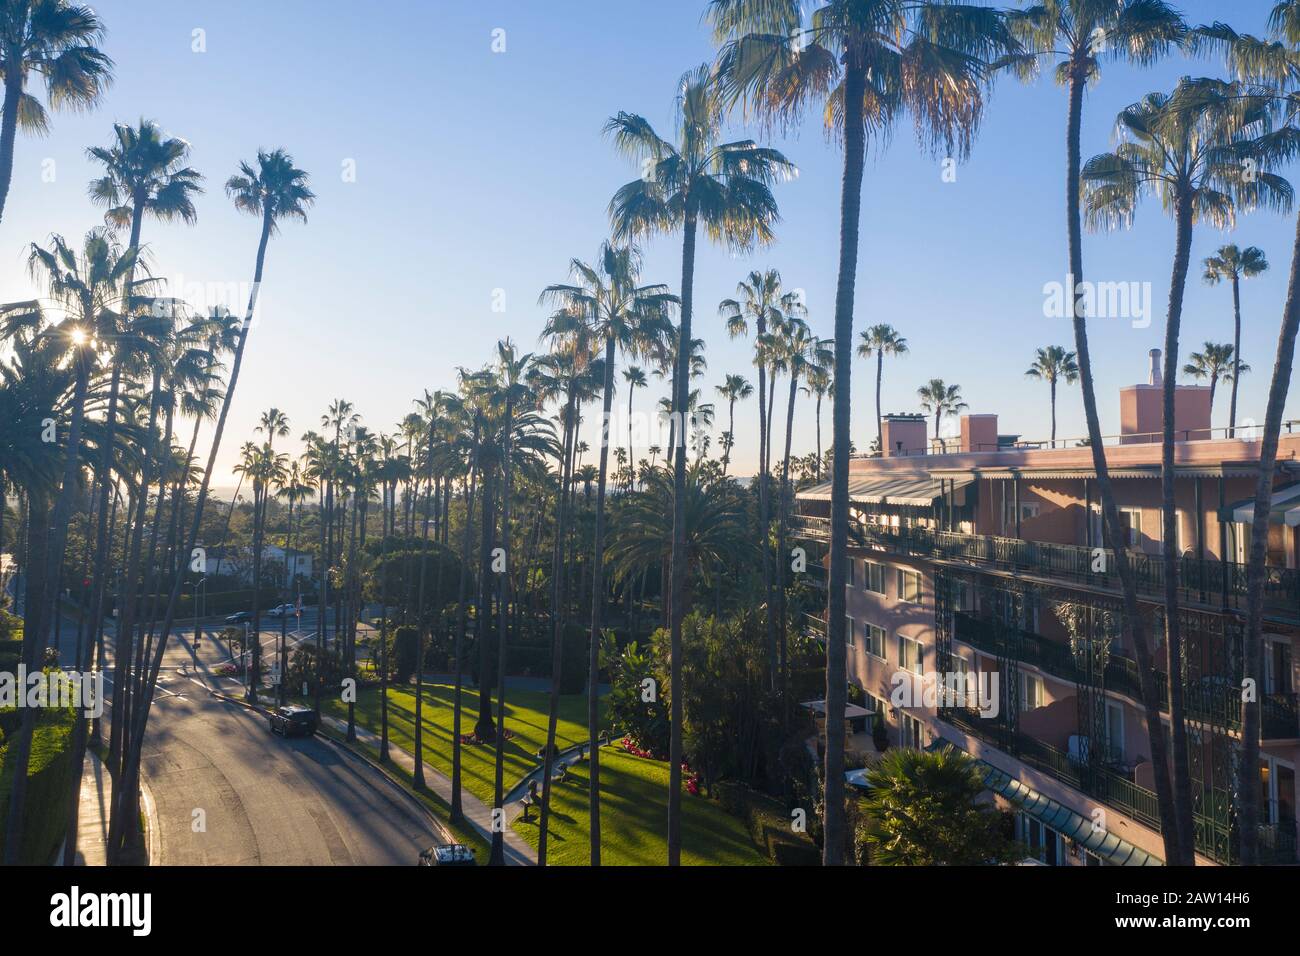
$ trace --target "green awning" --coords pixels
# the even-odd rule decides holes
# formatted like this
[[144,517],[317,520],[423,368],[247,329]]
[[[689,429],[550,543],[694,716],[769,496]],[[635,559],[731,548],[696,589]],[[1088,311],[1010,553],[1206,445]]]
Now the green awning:
[[[1091,820],[1056,801],[1034,790],[1010,775],[985,761],[976,759],[977,768],[983,774],[986,787],[1019,807],[1024,812],[1062,835],[1075,841],[1108,864],[1124,866],[1163,866],[1163,861],[1137,846],[1110,833],[1096,830]],[[935,750],[947,746],[956,747],[951,741],[941,738],[930,745],[926,750]]]
[[[851,503],[855,505],[890,505],[920,507],[930,507],[939,499],[972,483],[971,477],[943,480],[932,479],[927,475],[912,474],[886,478],[880,477],[872,478],[850,477],[848,490]],[[831,497],[831,482],[827,481],[799,491],[796,495],[797,501],[829,501]]]

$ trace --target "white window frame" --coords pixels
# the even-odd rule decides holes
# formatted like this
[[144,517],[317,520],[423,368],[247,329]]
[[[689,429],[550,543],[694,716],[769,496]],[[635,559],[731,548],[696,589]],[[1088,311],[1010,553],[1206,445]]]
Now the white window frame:
[[865,647],[868,654],[882,661],[886,661],[886,652],[885,643],[888,635],[885,629],[873,624],[865,624]]
[[885,574],[886,566],[878,562],[870,561],[864,561],[863,587],[866,591],[883,596],[886,592]]
[[852,616],[846,614],[846,647],[851,648],[856,647],[854,620]]
[[[923,586],[921,573],[913,569],[900,567],[896,569],[896,584],[898,592],[898,601],[906,603],[919,604],[923,603]],[[908,577],[914,577],[916,581],[916,595],[914,599],[907,597],[904,582]]]
[[[924,646],[921,641],[901,634],[897,634],[898,663],[900,668],[912,674],[924,675]],[[915,648],[915,662],[909,661],[906,649],[909,644]]]

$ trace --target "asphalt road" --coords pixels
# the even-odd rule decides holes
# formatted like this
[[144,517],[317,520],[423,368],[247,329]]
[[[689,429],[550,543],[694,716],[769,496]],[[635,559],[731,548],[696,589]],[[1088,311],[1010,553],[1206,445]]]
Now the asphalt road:
[[[243,697],[243,684],[215,672],[230,659],[230,649],[216,638],[220,625],[206,626],[198,655],[193,654],[193,628],[183,629],[169,640],[148,725],[141,769],[153,800],[159,832],[159,865],[414,865],[421,850],[442,840],[406,795],[380,772],[321,738],[286,739],[268,732],[266,717],[237,703],[212,696],[212,688],[232,697]],[[262,630],[263,667],[269,668],[279,641],[279,623]],[[60,622],[62,658],[70,666],[77,625],[66,619]],[[111,706],[111,628],[105,642],[110,658],[105,689]],[[271,702],[273,692],[264,687],[263,703]],[[297,639],[315,640],[309,631]]]
[[386,777],[318,737],[286,739],[268,733],[266,718],[240,705],[210,696],[204,687],[175,672],[160,676],[160,690],[151,715],[142,766],[155,805],[160,834],[160,862],[165,865],[413,865],[420,850],[438,841],[426,819]]

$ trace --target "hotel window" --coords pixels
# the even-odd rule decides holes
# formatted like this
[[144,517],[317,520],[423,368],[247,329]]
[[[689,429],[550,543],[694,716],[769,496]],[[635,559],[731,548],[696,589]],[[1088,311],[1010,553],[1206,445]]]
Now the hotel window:
[[884,629],[877,626],[868,624],[866,628],[867,643],[866,648],[869,653],[878,658],[885,659],[885,633]]
[[908,714],[902,714],[900,731],[901,743],[902,748],[919,749],[923,748],[922,727],[920,720]]
[[847,563],[846,586],[851,588],[855,586],[856,582],[856,568],[857,560],[850,558]]
[[854,619],[850,616],[846,616],[846,627],[845,631],[847,648],[856,646],[855,637]]
[[881,595],[885,595],[885,566],[874,562],[865,562],[864,586],[867,590]]
[[918,604],[921,600],[921,576],[919,572],[901,569],[897,570],[898,600]]
[[1021,710],[1031,710],[1044,706],[1046,702],[1044,690],[1044,683],[1041,677],[1021,671],[1020,678],[1020,704]]
[[918,675],[923,674],[923,647],[920,642],[900,635],[898,639],[898,663],[902,668]]
[[[1009,499],[1004,502],[1003,509],[1003,526],[1007,533],[1014,533],[1016,526],[1016,508],[1014,500]],[[1020,517],[1022,522],[1038,517],[1040,512],[1040,506],[1036,503],[1020,502]]]

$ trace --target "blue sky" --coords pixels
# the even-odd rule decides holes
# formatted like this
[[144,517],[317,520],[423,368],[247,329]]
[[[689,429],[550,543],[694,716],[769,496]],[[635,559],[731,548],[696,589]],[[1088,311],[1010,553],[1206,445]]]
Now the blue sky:
[[[567,0],[454,3],[389,0],[381,4],[300,0],[163,3],[158,0],[99,0],[118,77],[101,108],[89,114],[55,114],[51,136],[18,142],[14,182],[0,233],[0,299],[33,295],[25,269],[26,244],[55,232],[76,238],[99,221],[85,197],[87,145],[108,143],[113,122],[149,117],[193,144],[192,164],[209,177],[196,226],[146,224],[156,274],[221,288],[250,279],[258,224],[233,210],[220,186],[259,147],[285,146],[312,176],[319,199],[307,226],[287,224],[267,256],[266,311],[252,338],[228,428],[218,486],[260,411],[274,404],[290,416],[294,436],[318,424],[330,399],[349,398],[372,429],[389,431],[423,389],[451,386],[457,366],[479,367],[502,336],[535,350],[544,314],[536,298],[546,284],[565,280],[570,257],[591,258],[607,232],[607,200],[634,172],[599,135],[604,119],[621,109],[643,113],[663,132],[670,130],[676,78],[713,53],[699,0]],[[1000,81],[970,161],[944,183],[939,160],[921,153],[906,125],[868,159],[855,328],[888,321],[909,339],[912,354],[885,367],[885,410],[916,411],[915,388],[933,376],[960,384],[971,411],[999,413],[1001,431],[1047,437],[1047,387],[1022,376],[1037,346],[1073,343],[1067,321],[1043,317],[1043,285],[1064,279],[1064,93],[1047,74],[1032,85]],[[702,246],[696,273],[696,333],[708,342],[704,390],[718,405],[720,432],[726,411],[712,390],[727,372],[753,373],[750,342],[728,340],[714,307],[751,268],[778,267],[789,286],[805,289],[814,331],[831,335],[841,155],[814,120],[775,144],[800,166],[800,176],[776,190],[783,216],[774,245],[745,258]],[[1122,320],[1095,321],[1091,332],[1103,431],[1118,430],[1118,387],[1145,379],[1147,349],[1162,345],[1174,229],[1157,205],[1147,204],[1131,230],[1085,237],[1085,273],[1096,281],[1151,282],[1154,320],[1144,330]],[[1264,248],[1275,268],[1244,286],[1244,359],[1257,369],[1242,381],[1241,416],[1262,419],[1295,225],[1290,216],[1244,216],[1231,236],[1203,227],[1194,238],[1194,264],[1227,240]],[[1110,149],[1116,112],[1151,90],[1171,88],[1181,74],[1219,74],[1218,64],[1175,57],[1149,70],[1110,64],[1084,104],[1084,157]],[[1189,283],[1183,326],[1183,355],[1206,340],[1231,341],[1230,293],[1200,283],[1198,268]],[[1263,32],[1268,0],[1187,0],[1181,6],[1191,22],[1225,19],[1243,31]],[[854,368],[854,441],[864,450],[874,433],[873,368],[859,359]],[[667,236],[646,244],[643,279],[678,285],[679,240]],[[756,401],[738,407],[736,472],[751,472],[756,458]],[[1078,387],[1061,392],[1059,434],[1083,434]],[[801,398],[796,414],[795,453],[814,447],[812,402]],[[654,379],[636,405],[647,410],[665,389]],[[1227,398],[1216,402],[1215,424],[1226,423]],[[491,49],[496,29],[504,30],[505,52]],[[505,312],[493,311],[495,290],[504,291]],[[829,443],[830,407],[823,413],[823,440]],[[1300,417],[1294,388],[1287,417]],[[194,52],[199,29],[207,51]]]

